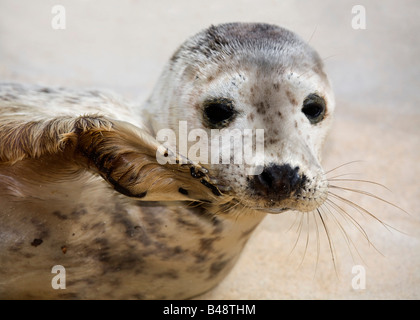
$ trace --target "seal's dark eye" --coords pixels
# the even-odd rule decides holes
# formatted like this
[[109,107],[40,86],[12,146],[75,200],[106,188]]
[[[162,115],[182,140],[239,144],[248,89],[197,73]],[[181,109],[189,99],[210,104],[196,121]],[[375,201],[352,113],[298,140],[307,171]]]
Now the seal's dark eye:
[[237,113],[233,106],[233,102],[231,100],[224,98],[218,98],[214,99],[209,99],[204,102],[204,120],[206,124],[211,128],[222,128],[226,126],[233,120]]
[[323,120],[324,116],[325,116],[326,104],[324,99],[316,94],[309,94],[305,99],[303,103],[302,111],[309,120],[311,124],[314,124],[318,123]]

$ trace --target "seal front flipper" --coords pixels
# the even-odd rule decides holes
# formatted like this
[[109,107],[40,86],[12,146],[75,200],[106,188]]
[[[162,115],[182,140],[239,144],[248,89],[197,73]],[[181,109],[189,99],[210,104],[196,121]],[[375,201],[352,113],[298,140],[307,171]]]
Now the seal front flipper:
[[[29,165],[33,161],[47,165],[52,158],[58,157],[58,161],[68,162],[77,168],[86,168],[99,174],[118,192],[127,196],[141,200],[151,201],[198,200],[211,202],[221,193],[215,192],[217,188],[207,174],[207,170],[189,160],[184,163],[162,165],[157,162],[156,153],[159,147],[159,143],[145,131],[126,122],[109,119],[98,115],[86,115],[78,117],[59,117],[51,119],[33,120],[24,116],[0,118],[0,144],[2,148],[0,152],[0,164],[12,166],[18,162],[23,161]],[[55,179],[63,179],[72,177],[56,176]],[[182,157],[175,154],[174,157]]]
[[[101,176],[113,186],[115,190],[127,196],[148,201],[196,200],[210,202],[214,201],[221,194],[209,176],[207,170],[201,166],[178,154],[166,150],[162,155],[174,159],[165,164],[158,164],[157,155],[161,146],[154,138],[145,131],[126,122],[114,121],[111,130],[104,130],[95,128],[85,131],[78,136],[76,152],[82,154],[84,159],[88,160],[89,167],[98,170]],[[64,138],[71,140],[71,136]]]

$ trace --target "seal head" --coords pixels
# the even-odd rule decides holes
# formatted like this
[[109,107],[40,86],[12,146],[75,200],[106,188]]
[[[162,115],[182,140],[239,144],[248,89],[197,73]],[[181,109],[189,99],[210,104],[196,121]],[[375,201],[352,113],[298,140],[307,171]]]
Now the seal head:
[[[189,129],[202,128],[212,137],[214,129],[221,130],[216,138],[222,141],[234,130],[264,130],[264,151],[256,150],[249,162],[211,163],[207,165],[219,183],[219,188],[232,198],[232,203],[241,204],[249,208],[275,213],[290,209],[302,211],[312,211],[323,203],[327,195],[327,183],[320,163],[322,146],[331,123],[334,106],[334,97],[320,57],[310,46],[292,32],[274,25],[255,23],[230,23],[210,27],[187,40],[171,58],[144,110],[153,110],[153,114],[149,114],[151,131],[155,132],[167,127],[178,133],[179,121],[187,121]],[[221,149],[231,149],[231,161],[235,152],[234,145],[226,146],[222,142]]]

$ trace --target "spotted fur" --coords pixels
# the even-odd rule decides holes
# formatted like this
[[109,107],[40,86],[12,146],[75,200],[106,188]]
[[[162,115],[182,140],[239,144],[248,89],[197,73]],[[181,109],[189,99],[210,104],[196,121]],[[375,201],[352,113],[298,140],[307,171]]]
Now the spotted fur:
[[[103,299],[150,299],[189,298],[209,290],[222,280],[234,265],[251,234],[267,213],[290,208],[305,211],[321,203],[324,194],[323,173],[319,162],[321,146],[331,121],[334,104],[332,94],[318,55],[292,32],[273,25],[237,23],[210,27],[186,41],[171,58],[149,100],[141,107],[112,94],[96,90],[77,90],[15,84],[0,84],[0,298]],[[156,132],[162,128],[178,129],[178,120],[187,121],[190,128],[203,128],[203,102],[209,98],[232,101],[238,113],[229,126],[233,128],[263,128],[265,132],[265,165],[291,166],[300,176],[298,193],[273,199],[268,197],[269,191],[258,192],[245,174],[243,165],[199,165],[172,150],[165,151],[164,156],[178,160],[175,164],[160,165],[155,159],[159,144],[155,139]],[[306,95],[315,91],[325,98],[328,109],[324,121],[315,127],[301,114],[301,104]],[[51,269],[55,264],[66,267],[67,282],[65,290],[53,290]]]

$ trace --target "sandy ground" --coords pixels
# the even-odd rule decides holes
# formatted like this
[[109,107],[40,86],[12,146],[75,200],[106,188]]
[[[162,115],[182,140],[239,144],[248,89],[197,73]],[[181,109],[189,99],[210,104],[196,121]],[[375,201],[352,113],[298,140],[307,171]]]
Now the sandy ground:
[[[344,191],[343,196],[366,209],[382,223],[360,209],[335,201],[343,211],[324,208],[325,223],[329,234],[329,241],[319,219],[291,212],[266,218],[253,235],[234,270],[218,287],[198,298],[208,299],[420,299],[420,191],[418,179],[420,175],[420,101],[418,93],[420,44],[418,39],[420,8],[418,1],[359,1],[366,9],[366,30],[354,30],[351,26],[353,1],[185,1],[98,1],[0,0],[0,80],[82,87],[96,87],[110,89],[134,99],[146,99],[166,61],[184,39],[211,24],[236,21],[269,22],[289,28],[307,40],[323,57],[336,93],[337,107],[335,124],[325,147],[324,167],[328,170],[352,161],[357,161],[331,172],[328,177],[350,178],[378,182],[388,187],[391,191],[377,185],[361,182],[336,181],[335,184],[372,193],[404,209],[409,215],[389,204],[362,194]],[[61,3],[66,9],[66,30],[51,29],[51,7]],[[357,277],[362,275],[357,266],[362,266],[366,277],[365,288],[357,288]],[[343,220],[344,210],[361,225]]]

